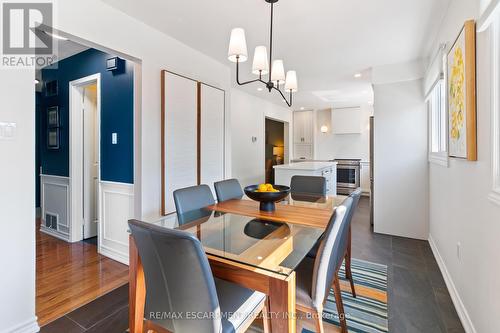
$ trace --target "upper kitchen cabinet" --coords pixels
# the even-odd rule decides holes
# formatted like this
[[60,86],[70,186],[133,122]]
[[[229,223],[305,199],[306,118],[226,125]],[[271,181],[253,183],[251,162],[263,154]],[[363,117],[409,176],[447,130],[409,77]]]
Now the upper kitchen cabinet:
[[332,117],[332,132],[335,134],[360,134],[362,131],[362,122],[363,124],[361,108],[359,107],[351,107],[349,108],[344,108],[334,109]]
[[301,144],[313,144],[314,138],[314,122],[313,120],[314,114],[312,110],[310,111],[298,111],[294,112],[294,119],[293,117],[294,125],[294,143]]

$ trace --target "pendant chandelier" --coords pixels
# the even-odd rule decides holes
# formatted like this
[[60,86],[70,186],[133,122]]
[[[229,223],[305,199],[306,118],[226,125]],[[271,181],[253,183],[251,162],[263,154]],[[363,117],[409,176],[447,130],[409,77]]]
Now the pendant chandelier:
[[[252,67],[252,73],[259,76],[257,79],[251,80],[244,82],[240,82],[239,77],[239,64],[248,60],[245,32],[243,28],[236,28],[232,29],[231,34],[228,53],[228,59],[232,62],[236,62],[236,82],[240,85],[244,85],[256,82],[260,82],[265,85],[270,93],[273,89],[279,92],[285,103],[290,107],[292,106],[292,95],[298,88],[296,71],[292,70],[288,71],[285,75],[283,60],[277,59],[273,61],[272,57],[273,37],[273,5],[279,0],[265,0],[271,7],[270,39],[269,48],[269,56],[268,58],[266,46],[257,46],[255,49]],[[268,78],[267,82],[263,80],[263,76],[268,74]],[[284,96],[289,92],[289,100]]]

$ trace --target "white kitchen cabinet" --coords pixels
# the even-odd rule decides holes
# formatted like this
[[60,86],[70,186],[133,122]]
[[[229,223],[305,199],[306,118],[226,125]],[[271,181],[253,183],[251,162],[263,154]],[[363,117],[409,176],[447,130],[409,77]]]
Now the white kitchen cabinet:
[[294,144],[294,158],[295,160],[300,159],[309,160],[313,159],[313,145],[311,144],[296,144],[298,143]]
[[361,162],[360,165],[360,186],[364,195],[369,195],[370,193],[370,163],[368,162]]
[[325,177],[326,180],[327,194],[332,195],[336,195],[337,191],[336,184],[337,184],[336,173],[336,162],[302,162],[298,163],[293,163],[282,165],[278,165],[274,166],[275,174],[275,184],[290,186],[291,179],[294,175],[317,176]]
[[332,133],[336,134],[360,134],[362,131],[362,115],[360,107],[352,107],[348,108],[333,109]]
[[314,115],[313,111],[295,111],[294,114],[293,124],[294,128],[294,143],[301,144],[313,144],[314,138],[314,123],[313,119]]

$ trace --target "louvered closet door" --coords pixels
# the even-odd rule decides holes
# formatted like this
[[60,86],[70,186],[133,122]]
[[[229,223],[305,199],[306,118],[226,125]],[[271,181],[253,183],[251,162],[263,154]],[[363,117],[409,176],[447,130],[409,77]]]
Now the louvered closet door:
[[209,185],[215,195],[213,183],[224,179],[224,106],[225,95],[224,91],[201,83],[200,86],[200,118],[201,122],[200,131],[200,183]]
[[163,72],[164,114],[164,171],[164,206],[163,213],[167,214],[175,211],[175,207],[173,199],[173,191],[180,188],[197,185],[197,82],[168,72]]

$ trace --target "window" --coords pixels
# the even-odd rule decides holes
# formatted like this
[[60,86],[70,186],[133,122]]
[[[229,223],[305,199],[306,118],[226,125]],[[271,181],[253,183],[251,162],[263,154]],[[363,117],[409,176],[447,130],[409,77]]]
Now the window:
[[428,95],[426,102],[429,116],[429,160],[430,162],[446,166],[448,165],[447,140],[447,125],[446,102],[445,86],[443,78],[437,82]]

